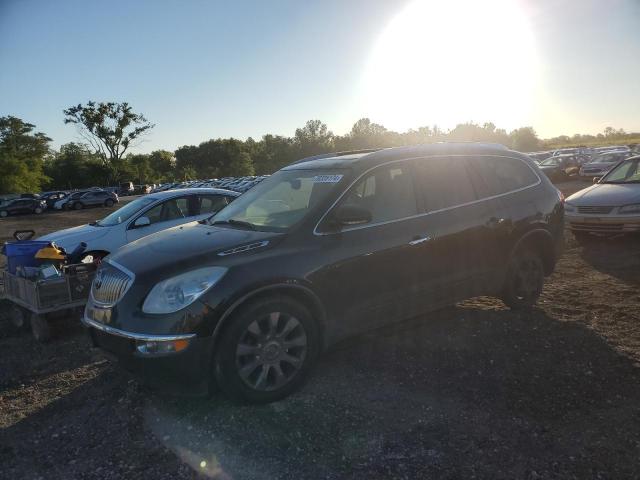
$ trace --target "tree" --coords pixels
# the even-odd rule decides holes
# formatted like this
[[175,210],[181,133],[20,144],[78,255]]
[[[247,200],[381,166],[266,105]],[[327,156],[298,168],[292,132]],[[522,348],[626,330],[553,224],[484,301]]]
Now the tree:
[[5,193],[35,192],[40,191],[42,185],[46,182],[47,178],[43,170],[44,157],[49,153],[49,142],[52,140],[42,133],[33,133],[35,126],[16,117],[8,116],[0,118],[0,192]]
[[303,157],[325,153],[332,151],[333,147],[333,140],[334,136],[332,132],[328,130],[327,125],[319,120],[308,120],[304,127],[296,129],[294,138],[294,142],[298,150],[299,156]]
[[111,172],[111,181],[119,180],[120,175],[125,166],[123,159],[125,152],[131,147],[133,142],[141,137],[154,127],[142,114],[134,113],[131,106],[127,103],[103,102],[98,103],[90,101],[85,105],[79,104],[64,110],[65,124],[73,124],[77,125],[80,135],[88,142]]
[[250,143],[250,147],[249,154],[251,155],[256,174],[270,174],[291,163],[296,159],[297,152],[294,149],[294,144],[291,138],[278,135],[273,135],[269,134],[263,136],[261,141]]
[[512,148],[517,151],[528,152],[539,150],[541,143],[535,131],[532,127],[522,127],[513,131],[512,131],[510,135],[512,139]]
[[150,166],[153,173],[152,180],[154,182],[159,182],[169,180],[174,180],[176,174],[175,170],[176,164],[176,160],[173,153],[165,150],[157,150],[150,153],[149,160]]
[[45,162],[45,172],[50,179],[48,186],[52,189],[64,189],[83,188],[93,186],[105,185],[108,178],[109,173],[97,155],[90,150],[86,145],[72,142],[61,146],[60,151],[58,152]]

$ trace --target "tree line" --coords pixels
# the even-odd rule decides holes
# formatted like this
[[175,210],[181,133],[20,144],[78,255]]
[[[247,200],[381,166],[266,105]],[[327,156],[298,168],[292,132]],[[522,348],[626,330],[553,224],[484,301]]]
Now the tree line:
[[332,152],[390,147],[447,141],[468,141],[500,143],[518,151],[529,152],[551,147],[612,142],[628,143],[640,136],[608,127],[602,134],[563,136],[541,141],[532,127],[522,127],[509,132],[490,123],[479,124],[468,122],[446,131],[436,126],[425,126],[401,133],[390,130],[365,118],[356,121],[347,135],[335,135],[321,120],[309,120],[291,136],[267,134],[258,139],[217,138],[204,141],[198,145],[185,145],[174,151],[158,150],[145,154],[129,152],[154,126],[142,115],[134,112],[127,103],[103,102],[87,102],[64,110],[64,122],[77,127],[81,141],[64,144],[57,151],[50,148],[51,139],[33,125],[13,116],[0,117],[0,193],[36,192],[45,189],[69,189],[113,185],[126,180],[141,184],[259,174],[269,174],[296,160],[307,156]]

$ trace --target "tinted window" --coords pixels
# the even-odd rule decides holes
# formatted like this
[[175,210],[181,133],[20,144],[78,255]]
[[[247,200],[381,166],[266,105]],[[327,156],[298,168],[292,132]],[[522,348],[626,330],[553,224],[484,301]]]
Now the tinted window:
[[173,220],[189,216],[188,209],[188,201],[187,197],[180,197],[178,198],[171,199],[156,206],[147,211],[145,215],[149,218],[151,224],[166,221]]
[[425,203],[425,210],[429,212],[464,204],[477,200],[476,192],[469,176],[466,159],[462,157],[441,157],[424,159],[417,161],[418,173],[418,180],[422,190]]
[[199,199],[199,203],[198,210],[200,214],[214,213],[220,210],[229,203],[226,196],[219,195],[202,195],[198,197]]
[[470,165],[476,175],[474,178],[477,184],[477,189],[481,198],[489,197],[517,190],[534,184],[538,181],[538,177],[534,173],[531,168],[521,161],[516,159],[504,157],[478,157],[470,159]]
[[380,167],[368,174],[357,183],[342,200],[341,204],[355,205],[367,209],[372,214],[372,223],[377,223],[409,217],[418,213],[411,168],[409,162],[404,162]]

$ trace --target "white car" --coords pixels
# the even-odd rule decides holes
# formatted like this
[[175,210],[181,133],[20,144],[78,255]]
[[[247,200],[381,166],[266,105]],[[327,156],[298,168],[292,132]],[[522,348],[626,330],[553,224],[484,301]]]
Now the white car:
[[640,231],[640,156],[635,156],[621,162],[597,183],[568,197],[565,203],[565,217],[574,236],[579,240],[587,238],[589,233],[612,234],[617,234]]
[[171,227],[207,218],[222,209],[240,194],[229,190],[208,188],[194,188],[190,189],[171,190],[141,197],[125,205],[99,221],[89,224],[58,231],[39,238],[39,240],[52,241],[63,248],[70,253],[82,242],[87,244],[85,254],[87,259],[102,258],[126,244],[146,236]]

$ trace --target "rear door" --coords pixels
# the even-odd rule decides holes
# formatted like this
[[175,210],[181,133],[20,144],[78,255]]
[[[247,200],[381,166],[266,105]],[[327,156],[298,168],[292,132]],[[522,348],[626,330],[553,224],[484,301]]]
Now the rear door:
[[[193,197],[192,195],[184,195],[166,200],[146,210],[132,219],[128,226],[126,235],[128,243],[143,237],[193,220],[191,212]],[[136,220],[143,216],[149,218],[150,224],[138,227],[134,225]]]
[[420,159],[416,161],[417,177],[426,213],[421,219],[422,223],[421,228],[428,236],[428,240],[415,246],[419,255],[418,266],[420,273],[421,298],[425,303],[425,307],[430,308],[473,296],[483,288],[483,261],[488,240],[486,221],[487,210],[484,204],[478,201],[478,195],[470,175],[467,158],[459,156],[444,156]]

